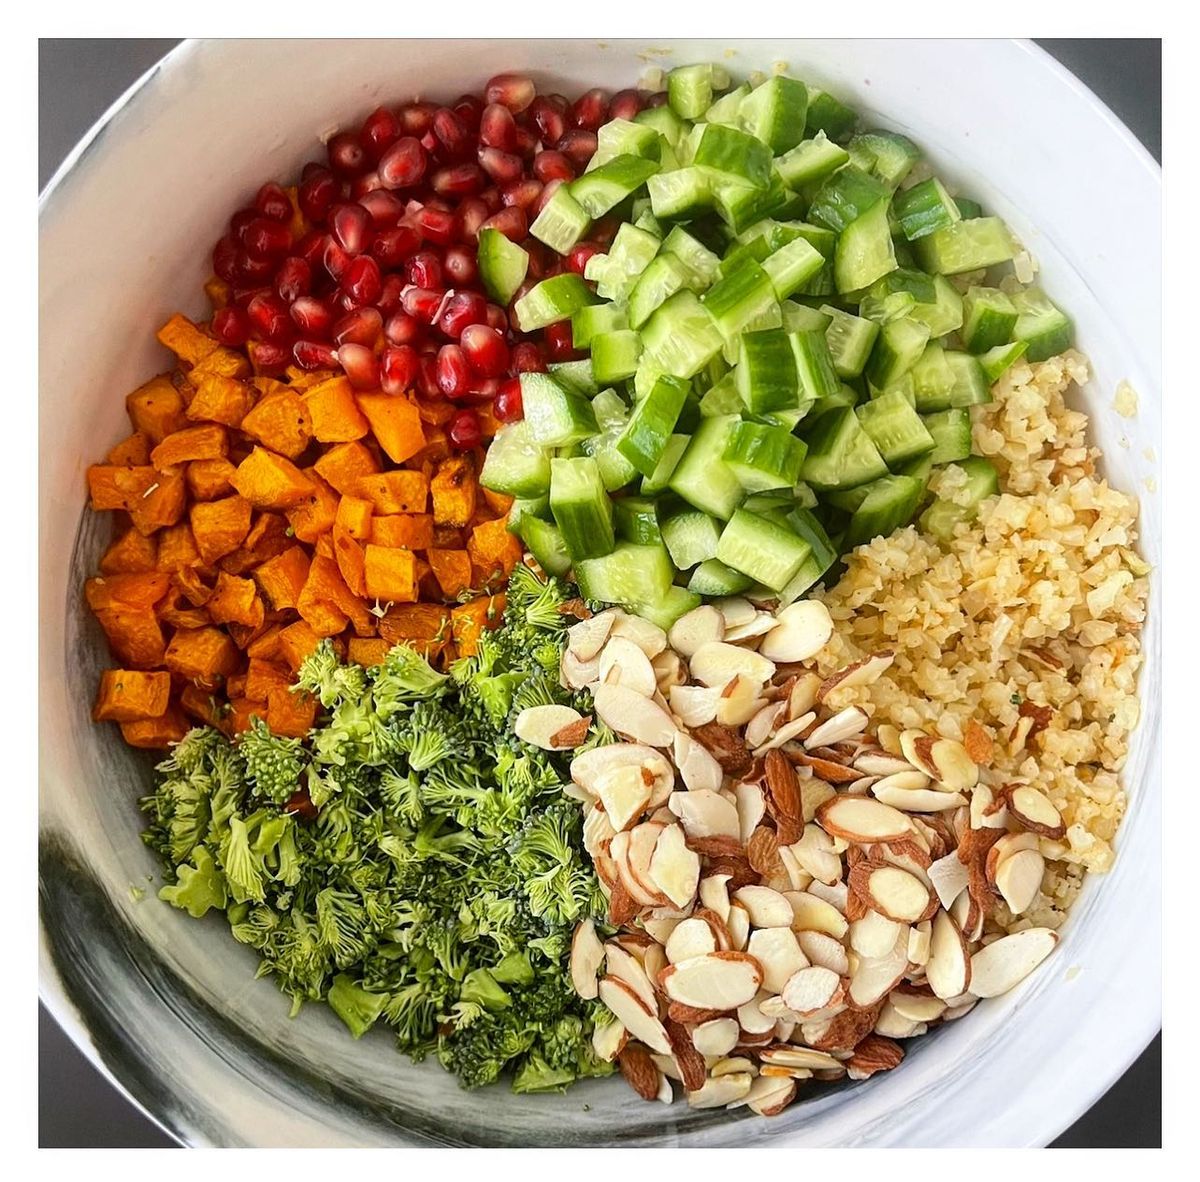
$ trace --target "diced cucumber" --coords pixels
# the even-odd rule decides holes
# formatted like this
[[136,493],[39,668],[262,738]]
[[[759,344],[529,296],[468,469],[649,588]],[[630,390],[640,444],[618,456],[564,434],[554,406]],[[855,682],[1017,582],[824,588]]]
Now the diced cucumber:
[[765,235],[736,242],[723,256],[718,267],[717,279],[722,279],[738,269],[747,259],[760,264],[771,254],[771,249]]
[[739,414],[743,408],[742,397],[738,387],[736,369],[726,374],[705,393],[698,404],[701,417],[709,417],[714,415]]
[[970,287],[963,298],[964,318],[961,335],[968,349],[973,353],[981,353],[1010,341],[1019,316],[1016,306],[1006,293],[998,289],[975,285]]
[[758,263],[751,258],[741,258],[702,297],[703,305],[724,340],[731,341],[748,328],[761,326],[760,321],[773,309],[778,313],[778,302],[771,279]]
[[691,378],[721,352],[724,338],[709,312],[692,291],[684,290],[675,294],[653,313],[643,330],[644,358],[664,372],[682,378]]
[[799,598],[814,586],[837,561],[837,551],[818,520],[811,512],[797,507],[787,514],[789,525],[797,536],[809,544],[811,552],[792,579],[778,592],[779,606],[785,606]]
[[644,478],[641,487],[642,494],[648,496],[657,494],[665,491],[678,464],[690,442],[690,437],[683,434],[672,434],[668,440],[653,474]]
[[645,124],[618,118],[611,120],[597,130],[597,149],[588,165],[587,171],[591,172],[615,158],[625,155],[647,158],[656,161],[660,160],[662,140],[657,130]]
[[687,285],[697,291],[708,287],[716,279],[721,259],[681,226],[674,226],[663,241],[660,253],[674,256],[691,276]]
[[533,516],[538,517],[545,521],[551,521],[548,493],[533,497],[514,497],[508,513],[508,521],[510,530],[514,528],[516,522],[525,516]]
[[477,259],[480,278],[488,294],[496,303],[506,307],[525,279],[529,260],[528,253],[519,245],[511,241],[498,230],[491,228],[482,228],[478,235]]
[[961,407],[992,402],[991,390],[978,359],[970,354],[954,351],[947,351],[945,357],[954,375],[954,385],[950,397],[950,406]]
[[731,415],[704,418],[692,437],[670,477],[668,487],[693,506],[724,520],[729,518],[744,498],[745,492],[734,473],[723,463],[722,457],[738,418]]
[[906,239],[911,242],[947,227],[962,219],[962,215],[950,194],[936,177],[932,177],[897,193],[893,200],[893,212]]
[[637,330],[649,319],[650,315],[672,295],[692,286],[692,277],[687,267],[673,254],[659,253],[642,272],[629,295],[628,314],[630,327]]
[[933,302],[918,302],[907,313],[908,318],[924,324],[929,328],[931,338],[936,339],[959,329],[963,322],[963,298],[950,282],[944,276],[935,276],[933,281],[934,297]]
[[997,216],[962,220],[934,232],[918,240],[914,248],[923,268],[927,271],[938,274],[957,274],[986,268],[1012,259],[1016,247],[1004,222]]
[[[659,161],[632,155],[620,155],[579,177],[569,184],[570,194],[589,218],[599,218],[639,189],[649,178],[660,171]],[[557,192],[550,203],[554,203]]]
[[769,223],[767,240],[771,250],[776,250],[798,237],[802,238],[819,251],[827,261],[831,261],[835,252],[837,234],[833,230],[796,220]]
[[638,544],[656,544],[662,541],[658,517],[658,503],[655,499],[644,496],[625,496],[614,499],[612,504],[615,535],[618,540]]
[[951,407],[951,399],[955,385],[955,372],[940,345],[930,342],[911,370],[915,408],[920,412],[939,411]]
[[928,327],[906,317],[883,324],[865,370],[868,379],[875,388],[882,390],[897,382],[913,367],[924,351],[930,335]]
[[560,254],[566,254],[584,237],[591,224],[591,218],[572,193],[570,186],[564,185],[558,188],[530,226],[530,235],[549,246]]
[[808,212],[808,219],[839,233],[881,203],[885,203],[884,218],[886,225],[886,203],[890,195],[888,187],[868,172],[849,164],[826,179],[815,194]]
[[993,384],[1014,364],[1026,354],[1029,344],[1025,341],[1017,341],[1009,344],[997,346],[977,356],[988,384]]
[[[923,487],[927,489],[928,483],[933,471],[934,464],[931,458],[935,453],[931,452],[898,465],[894,473],[898,475],[910,476],[920,481]],[[930,425],[926,424],[928,430]]]
[[789,300],[781,301],[782,327],[785,332],[819,331],[827,334],[832,318],[825,310],[819,311],[809,306]]
[[580,443],[581,452],[595,461],[605,491],[611,492],[624,488],[637,478],[639,474],[632,464],[617,448],[617,443],[625,424],[623,418],[602,428],[601,432]]
[[870,130],[857,135],[850,141],[849,152],[852,158],[856,156],[869,162],[869,171],[892,191],[904,180],[920,157],[920,152],[913,142],[899,133],[877,130]]
[[635,285],[637,278],[656,255],[661,243],[656,235],[627,223],[622,223],[607,254],[592,256],[585,268],[585,277],[597,284],[597,294],[605,299],[626,300]]
[[684,219],[694,216],[713,204],[712,174],[693,165],[668,171],[660,171],[647,180],[647,190],[651,199],[654,216],[660,219]]
[[866,288],[898,266],[888,222],[888,206],[886,200],[881,200],[841,230],[836,244],[834,262],[834,283],[839,292],[857,291]]
[[535,441],[528,418],[500,428],[488,447],[479,483],[493,491],[521,498],[534,498],[546,495],[550,487],[550,457],[547,448]]
[[922,419],[935,444],[933,451],[926,457],[935,465],[956,462],[967,458],[971,454],[972,438],[970,415],[966,408],[949,408],[944,410],[922,415]]
[[806,133],[811,138],[819,132],[825,133],[829,139],[839,142],[849,138],[857,122],[857,116],[855,112],[828,93],[809,88]]
[[899,392],[883,394],[857,407],[856,412],[860,422],[888,466],[893,468],[903,462],[933,450],[935,442],[916,412]]
[[858,314],[878,325],[884,325],[896,320],[907,318],[917,305],[916,297],[909,291],[897,291],[874,294],[880,290],[877,284],[859,300]]
[[932,303],[935,298],[934,278],[912,267],[900,266],[878,280],[870,288],[870,294],[879,297],[885,297],[892,294],[905,293],[912,296],[912,306],[921,303]]
[[763,218],[778,214],[783,215],[794,203],[794,197],[785,186],[777,171],[772,167],[768,183],[764,188],[727,178],[715,180],[713,186],[713,204],[729,228],[736,234]]
[[632,604],[628,606],[633,613],[667,631],[684,615],[701,605],[702,600],[700,596],[681,586],[672,586],[662,598],[651,602]]
[[805,444],[785,428],[750,422],[739,422],[735,427],[727,443],[722,459],[749,493],[778,489],[792,489],[798,480],[807,449]]
[[981,217],[983,214],[982,206],[976,200],[963,196],[957,196],[953,199],[958,207],[963,219],[973,219]]
[[840,384],[834,368],[825,333],[820,331],[810,330],[789,333],[788,337],[794,357],[800,393],[804,399],[815,401],[833,394]]
[[695,594],[709,598],[714,598],[738,594],[752,586],[753,580],[716,559],[711,559],[698,565],[692,573],[688,583],[688,590]]
[[715,101],[704,113],[702,117],[706,123],[724,124],[736,127],[741,127],[741,103],[751,92],[749,84],[744,82]]
[[776,160],[775,166],[784,182],[792,190],[821,181],[848,162],[849,156],[846,150],[828,140],[823,132],[819,132],[813,139],[804,140]]
[[779,74],[762,83],[740,102],[739,113],[742,124],[748,132],[766,144],[772,154],[778,155],[794,148],[803,139],[808,109],[808,89],[802,82]]
[[574,348],[580,350],[590,349],[593,339],[601,334],[619,331],[629,327],[628,319],[625,307],[621,304],[609,303],[600,303],[586,306],[578,310],[572,318],[572,343]]
[[737,180],[758,188],[765,188],[771,178],[772,153],[769,147],[756,137],[742,130],[721,124],[705,123],[697,127],[698,134],[692,161],[693,166],[707,168],[721,177]]
[[622,542],[617,544],[611,553],[576,563],[574,572],[580,589],[585,598],[608,603],[629,604],[653,602],[667,595],[676,574],[664,545],[640,545]]
[[1074,329],[1071,319],[1047,298],[1039,288],[1030,288],[1013,294],[1012,301],[1019,312],[1012,339],[1027,343],[1026,360],[1033,362],[1043,361],[1062,352],[1072,345]]
[[571,569],[572,559],[566,548],[561,531],[556,525],[531,515],[524,515],[509,527],[520,539],[528,550],[548,574],[563,576]]
[[879,536],[886,537],[911,522],[924,492],[924,484],[915,477],[888,474],[869,485],[867,495],[852,515],[843,544],[848,550]]
[[821,313],[829,317],[830,322],[825,331],[826,341],[835,373],[842,379],[857,377],[863,372],[879,331],[878,324],[829,305],[822,305]]
[[566,389],[583,395],[590,398],[599,392],[599,385],[595,376],[590,358],[583,358],[578,360],[550,363],[548,368],[550,376]]
[[[548,374],[522,373],[520,379],[525,426],[530,443],[544,448],[566,446],[583,440],[596,433],[598,427],[592,406],[585,396],[569,390]],[[488,451],[489,457],[495,444]]]
[[642,350],[641,336],[631,328],[602,333],[595,337],[591,344],[591,360],[596,381],[603,386],[630,378],[636,373]]
[[957,466],[965,472],[968,478],[965,490],[953,501],[936,498],[920,519],[921,528],[946,544],[952,540],[959,524],[972,522],[977,515],[979,506],[983,500],[999,492],[999,478],[995,467],[987,460],[980,457],[971,457],[958,462]]
[[527,292],[515,305],[517,327],[525,333],[564,320],[569,320],[582,307],[600,302],[598,298],[587,286],[582,277],[569,271],[541,281]]
[[755,414],[773,410],[796,406],[798,401],[798,384],[796,360],[789,337],[779,329],[745,333],[740,340],[740,361],[734,373],[737,390],[747,410]]
[[853,409],[842,407],[826,411],[814,422],[807,435],[808,451],[801,472],[801,478],[818,490],[849,488],[879,478],[887,473],[887,467],[870,437],[863,429]]
[[605,489],[597,463],[592,457],[584,456],[572,459],[556,458],[551,461],[550,507],[568,552],[575,562],[611,553],[615,544],[611,502]]
[[614,389],[610,388],[598,392],[592,400],[592,407],[601,431],[614,427],[622,429],[629,416],[629,409],[625,400]]
[[651,127],[673,147],[677,146],[689,129],[689,125],[675,113],[669,105],[664,105],[654,108],[645,108],[634,117],[634,123]]
[[772,283],[776,295],[781,301],[799,290],[823,268],[826,260],[813,245],[800,236],[782,246],[767,257],[761,264]]
[[681,570],[687,570],[702,562],[716,557],[718,543],[722,530],[721,523],[715,518],[699,510],[687,509],[666,517],[661,524],[662,541],[666,546],[674,566]]
[[831,409],[852,408],[859,404],[862,399],[861,392],[843,381],[833,393],[819,399],[812,405],[809,416],[812,422]]
[[668,101],[672,111],[682,119],[693,120],[702,116],[713,102],[713,67],[709,62],[679,67],[670,71],[667,80]]
[[649,393],[636,404],[616,445],[621,454],[644,476],[649,477],[654,474],[677,422],[689,392],[687,383],[677,378],[663,375],[659,377]]
[[725,564],[776,591],[787,585],[811,553],[811,547],[788,529],[766,518],[738,509],[721,532],[715,557]]

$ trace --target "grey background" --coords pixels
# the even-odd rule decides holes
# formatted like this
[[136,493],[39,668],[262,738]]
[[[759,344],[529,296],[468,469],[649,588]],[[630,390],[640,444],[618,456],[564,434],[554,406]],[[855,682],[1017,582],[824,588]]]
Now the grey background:
[[[51,39],[39,41],[39,190],[44,186],[75,143],[122,92],[177,43],[169,39]],[[131,1106],[80,1054],[46,1011],[39,1006],[39,1144],[44,1147],[169,1147],[175,1143]],[[1039,42],[1105,101],[1157,159],[1161,160],[1161,41],[1147,39],[1059,39]],[[1161,1147],[1161,1034],[1121,1079],[1084,1117],[1054,1143],[1055,1147]]]

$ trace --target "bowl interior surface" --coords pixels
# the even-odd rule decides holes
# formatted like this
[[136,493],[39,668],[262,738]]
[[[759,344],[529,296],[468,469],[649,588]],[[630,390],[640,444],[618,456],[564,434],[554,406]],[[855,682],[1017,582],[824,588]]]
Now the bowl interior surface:
[[[201,317],[209,253],[227,218],[266,178],[289,180],[329,132],[352,124],[381,102],[457,97],[500,69],[529,69],[543,90],[633,86],[649,62],[725,61],[736,74],[784,60],[792,73],[853,103],[870,119],[913,136],[943,176],[1005,218],[1039,261],[1046,291],[1071,311],[1096,374],[1083,399],[1112,484],[1142,497],[1142,552],[1157,566],[1161,533],[1156,454],[1160,441],[1159,309],[1159,173],[1106,108],[1035,48],[1012,42],[890,41],[692,41],[657,50],[633,41],[189,42],[153,70],[77,153],[43,202],[41,238],[41,939],[44,997],[83,1048],[147,1112],[185,1143],[222,1145],[571,1144],[1044,1144],[1101,1094],[1159,1027],[1159,650],[1157,592],[1144,638],[1143,717],[1125,775],[1131,802],[1113,872],[1089,879],[1052,961],[1015,991],[915,1044],[900,1071],[811,1096],[774,1121],[641,1103],[620,1080],[595,1081],[557,1097],[517,1097],[501,1087],[465,1094],[433,1063],[410,1065],[383,1031],[355,1043],[325,1007],[309,1007],[294,1021],[270,980],[254,980],[255,954],[232,941],[217,917],[198,923],[156,900],[156,859],[142,844],[136,799],[149,789],[153,760],[125,749],[114,726],[94,727],[88,715],[98,672],[108,664],[102,635],[83,604],[82,588],[108,538],[107,521],[82,510],[85,468],[126,432],[122,395],[169,363],[151,333],[174,310]],[[1113,389],[1124,378],[1141,394],[1139,416],[1126,421],[1111,408]]]

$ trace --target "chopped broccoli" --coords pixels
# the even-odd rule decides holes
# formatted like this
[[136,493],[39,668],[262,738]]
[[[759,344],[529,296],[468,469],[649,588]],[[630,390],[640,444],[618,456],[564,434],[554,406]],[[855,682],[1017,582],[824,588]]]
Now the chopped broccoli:
[[251,726],[239,739],[239,747],[246,764],[246,774],[258,794],[277,804],[284,804],[296,791],[304,764],[301,740],[273,735],[261,717],[253,716]]
[[315,695],[326,709],[332,708],[344,700],[356,700],[362,696],[366,687],[366,671],[358,664],[341,664],[330,639],[325,638],[321,641],[313,652],[303,661],[297,674],[296,687]]
[[361,1038],[374,1024],[383,1012],[388,1000],[387,995],[368,992],[342,972],[334,978],[327,997],[329,1005],[350,1030],[355,1039]]
[[185,863],[177,867],[177,882],[160,888],[159,897],[177,907],[185,909],[195,918],[201,918],[210,908],[225,909],[227,898],[224,875],[217,867],[210,852],[206,847],[201,846],[195,849],[191,864]]

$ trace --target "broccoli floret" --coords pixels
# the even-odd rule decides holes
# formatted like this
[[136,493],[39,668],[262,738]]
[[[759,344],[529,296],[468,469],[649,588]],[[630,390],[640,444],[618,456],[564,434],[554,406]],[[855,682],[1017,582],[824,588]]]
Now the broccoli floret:
[[334,979],[327,996],[327,1000],[330,1006],[348,1028],[355,1039],[361,1038],[373,1025],[388,1003],[388,995],[369,992],[354,982],[345,973],[339,973]]
[[512,1005],[512,998],[498,982],[492,971],[486,968],[479,968],[469,973],[464,980],[460,996],[460,1002],[472,1003],[491,1011],[506,1009]]
[[406,708],[411,702],[442,695],[450,680],[447,675],[436,672],[422,656],[410,647],[401,644],[393,647],[382,663],[371,670],[372,695],[375,711],[381,719],[386,719]]
[[177,868],[177,883],[161,887],[159,897],[175,906],[187,910],[194,918],[200,918],[211,908],[224,909],[227,903],[227,895],[224,876],[215,863],[208,849],[202,846],[195,849],[191,865],[185,863]]
[[245,763],[247,777],[253,782],[256,793],[277,804],[284,804],[296,791],[304,764],[301,740],[274,735],[260,717],[253,716],[251,726],[239,739],[239,747]]
[[448,710],[433,702],[421,702],[404,718],[398,735],[398,749],[406,755],[410,769],[417,771],[424,771],[444,761],[468,761],[472,758],[473,740],[464,724]]
[[323,639],[309,656],[302,662],[297,674],[296,687],[316,696],[324,707],[328,709],[345,700],[356,700],[363,696],[366,688],[366,671],[358,664],[342,664],[330,639]]

